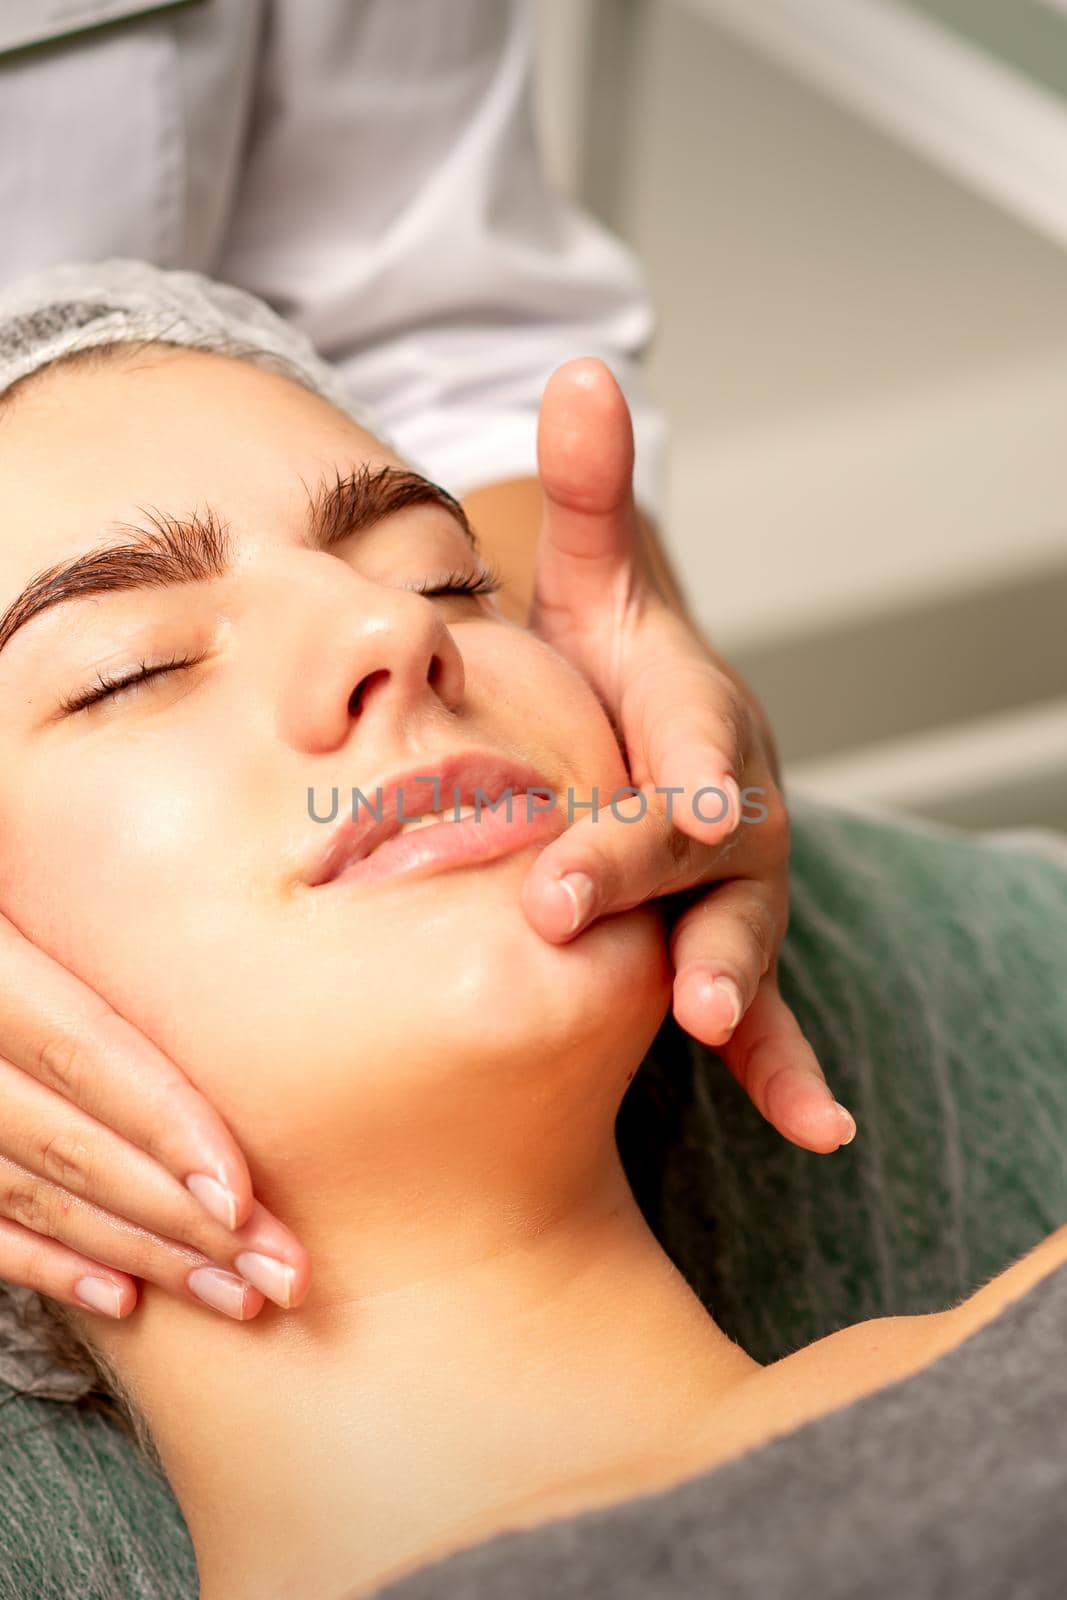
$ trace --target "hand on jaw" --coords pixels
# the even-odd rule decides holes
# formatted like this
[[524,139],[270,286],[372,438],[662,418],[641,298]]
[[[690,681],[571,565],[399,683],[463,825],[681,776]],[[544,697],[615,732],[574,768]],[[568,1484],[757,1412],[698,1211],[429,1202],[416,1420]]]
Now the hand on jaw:
[[539,422],[539,467],[544,506],[529,624],[587,676],[613,720],[637,794],[578,822],[543,851],[531,868],[521,900],[533,928],[552,941],[575,938],[595,919],[665,895],[673,913],[674,1014],[681,1027],[717,1052],[765,1117],[788,1139],[815,1152],[831,1152],[854,1136],[855,1123],[830,1092],[820,1066],[777,985],[777,959],[788,921],[789,824],[769,725],[752,691],[706,644],[682,610],[650,531],[635,507],[632,491],[633,435],[626,400],[603,362],[582,358],[557,369],[546,388]]

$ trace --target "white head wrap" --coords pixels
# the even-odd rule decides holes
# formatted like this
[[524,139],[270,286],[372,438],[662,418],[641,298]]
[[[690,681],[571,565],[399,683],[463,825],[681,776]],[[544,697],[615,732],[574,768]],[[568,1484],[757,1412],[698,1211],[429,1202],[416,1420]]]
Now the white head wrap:
[[134,259],[112,258],[105,261],[54,266],[22,278],[0,290],[0,396],[16,382],[62,356],[93,347],[146,340],[231,355],[235,354],[306,385],[381,437],[370,413],[354,405],[335,372],[317,353],[311,341],[250,293],[190,271],[164,270]]

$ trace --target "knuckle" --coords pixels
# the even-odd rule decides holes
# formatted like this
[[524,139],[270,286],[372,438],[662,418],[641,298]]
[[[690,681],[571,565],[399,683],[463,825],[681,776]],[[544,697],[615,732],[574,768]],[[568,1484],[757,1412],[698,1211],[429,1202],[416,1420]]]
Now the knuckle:
[[50,1136],[42,1136],[37,1143],[35,1154],[35,1166],[49,1181],[63,1188],[83,1193],[86,1187],[88,1168],[88,1153],[83,1141],[64,1134],[55,1134]]
[[660,796],[653,796],[648,805],[645,821],[648,831],[645,836],[650,857],[654,858],[657,870],[664,873],[664,886],[676,885],[687,888],[700,874],[698,867],[702,868],[709,853],[708,848],[692,838],[678,827],[676,818],[668,813],[667,807]]
[[663,831],[664,845],[672,871],[672,877],[682,877],[692,872],[694,861],[694,841],[674,825],[665,823]]
[[725,696],[721,714],[734,750],[743,753],[748,744],[749,724],[749,713],[748,706],[732,683]]
[[76,1099],[85,1078],[85,1054],[82,1044],[68,1034],[53,1034],[46,1037],[38,1047],[36,1066],[38,1077],[48,1086],[56,1089],[68,1098]]
[[52,1209],[47,1200],[42,1186],[28,1179],[13,1182],[4,1198],[4,1206],[10,1218],[34,1233],[51,1234],[54,1223]]
[[759,969],[761,974],[767,971],[772,957],[771,933],[766,920],[755,908],[747,907],[738,910],[737,915],[745,936],[753,948],[759,960]]

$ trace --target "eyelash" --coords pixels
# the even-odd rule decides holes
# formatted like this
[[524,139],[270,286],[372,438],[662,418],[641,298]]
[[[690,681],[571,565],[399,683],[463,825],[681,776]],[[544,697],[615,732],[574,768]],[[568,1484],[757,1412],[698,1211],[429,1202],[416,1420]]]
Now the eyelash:
[[468,572],[452,571],[445,579],[432,583],[427,581],[405,586],[430,598],[448,595],[472,595],[493,594],[499,591],[502,585],[502,574],[499,569],[484,563],[480,568]]
[[[121,677],[110,678],[101,673],[94,684],[72,697],[61,699],[62,710],[68,714],[73,714],[107,698],[113,698],[135,685],[197,664],[203,657],[182,656],[150,666],[143,659],[137,669]],[[502,584],[502,575],[496,567],[484,565],[478,570],[465,572],[453,571],[444,579],[433,582],[427,580],[404,586],[427,597],[489,595],[498,592]]]
[[183,656],[151,666],[143,659],[137,669],[118,678],[111,678],[99,673],[96,683],[70,698],[62,698],[61,703],[64,712],[72,714],[108,697],[113,697],[135,685],[159,676],[191,666],[204,658]]

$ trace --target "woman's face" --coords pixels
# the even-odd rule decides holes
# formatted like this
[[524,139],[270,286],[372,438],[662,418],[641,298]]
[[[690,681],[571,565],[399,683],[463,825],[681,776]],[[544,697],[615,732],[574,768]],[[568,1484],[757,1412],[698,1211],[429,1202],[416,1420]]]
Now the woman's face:
[[[472,1067],[520,1070],[548,1054],[587,1051],[592,1038],[643,1048],[663,1016],[669,985],[658,915],[647,909],[601,923],[571,946],[549,947],[527,926],[518,892],[543,837],[486,862],[313,883],[356,787],[369,796],[402,773],[438,774],[450,759],[475,750],[523,763],[566,803],[628,782],[614,733],[591,689],[550,647],[501,617],[485,595],[427,597],[409,588],[479,571],[480,560],[453,514],[429,498],[354,527],[355,492],[334,494],[331,548],[309,545],[309,504],[321,490],[402,462],[328,403],[277,375],[217,355],[157,349],[42,375],[0,412],[0,612],[43,570],[171,519],[200,518],[214,547],[170,561],[186,579],[83,595],[36,611],[0,648],[0,909],[156,1041],[205,1090],[255,1159],[344,1138],[347,1107],[361,1117]],[[188,663],[79,710],[69,708],[103,679],[183,660]],[[427,804],[425,786],[411,791],[408,814]],[[328,826],[308,814],[329,815],[335,787],[340,811]]]

